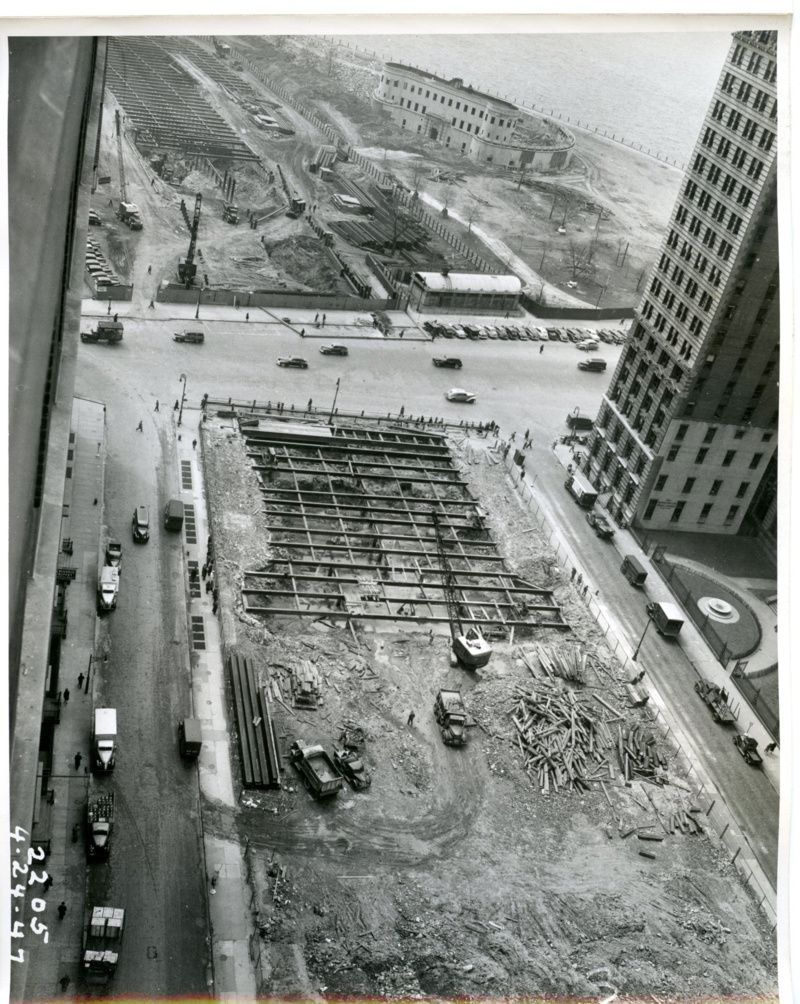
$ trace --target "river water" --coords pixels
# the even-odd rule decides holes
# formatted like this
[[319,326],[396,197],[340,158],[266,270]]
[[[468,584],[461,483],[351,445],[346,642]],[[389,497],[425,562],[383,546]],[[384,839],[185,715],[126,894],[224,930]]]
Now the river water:
[[395,35],[342,37],[340,41],[373,51],[382,58],[408,63],[449,78],[457,75],[470,85],[560,115],[563,120],[580,121],[683,164],[687,160],[698,134],[731,41],[730,33],[713,32],[675,33],[642,34]]

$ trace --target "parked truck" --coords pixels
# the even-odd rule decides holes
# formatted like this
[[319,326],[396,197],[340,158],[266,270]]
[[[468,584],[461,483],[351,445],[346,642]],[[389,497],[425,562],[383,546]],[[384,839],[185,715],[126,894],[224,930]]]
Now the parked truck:
[[590,510],[594,505],[598,496],[598,492],[583,474],[578,471],[574,471],[567,479],[564,484],[567,490],[581,507],[586,510]]
[[236,225],[239,221],[239,210],[237,205],[227,202],[223,204],[223,213],[222,215],[223,221]]
[[684,622],[682,613],[675,603],[668,602],[652,602],[646,605],[647,614],[653,621],[658,631],[663,637],[675,638],[680,632]]
[[97,606],[98,614],[114,610],[116,608],[119,585],[119,568],[109,565],[104,565],[101,570],[98,578],[97,595]]
[[331,758],[320,745],[306,746],[302,740],[295,740],[290,749],[290,760],[303,776],[311,793],[318,797],[336,796],[343,786],[343,779],[337,770]]
[[116,215],[120,221],[124,223],[132,230],[137,231],[143,229],[143,224],[137,204],[125,202],[120,202]]
[[86,332],[81,332],[81,340],[84,342],[100,342],[113,343],[120,342],[123,338],[123,332],[124,330],[122,322],[116,321],[109,319],[102,319],[97,322],[96,328]]
[[174,531],[179,531],[183,528],[184,514],[184,504],[181,500],[173,499],[168,502],[164,511],[164,525],[167,530]]
[[100,861],[109,859],[111,836],[114,817],[114,792],[101,792],[95,789],[91,783],[86,814],[86,850],[87,858],[91,861]]
[[436,720],[440,727],[442,739],[446,745],[464,745],[467,741],[466,725],[467,721],[467,716],[461,693],[453,690],[440,690],[437,695],[434,706],[434,712]]
[[92,738],[92,766],[94,771],[100,773],[110,772],[114,768],[115,762],[117,734],[117,717],[115,708],[98,708],[94,710]]
[[124,929],[125,909],[107,906],[88,906],[85,912],[82,952],[82,966],[83,978],[87,985],[98,987],[108,987],[112,981],[117,968]]
[[729,695],[726,689],[706,680],[697,680],[694,685],[695,690],[707,705],[715,721],[725,725],[734,723],[736,718],[729,704]]

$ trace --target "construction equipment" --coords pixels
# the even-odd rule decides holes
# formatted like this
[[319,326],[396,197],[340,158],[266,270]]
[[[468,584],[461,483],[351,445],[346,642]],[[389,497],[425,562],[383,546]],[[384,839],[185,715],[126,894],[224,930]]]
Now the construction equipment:
[[297,218],[305,212],[306,208],[306,201],[295,194],[290,197],[290,208],[286,215],[293,219]]
[[733,724],[736,720],[733,712],[728,703],[729,695],[726,689],[706,680],[697,680],[694,685],[694,689],[708,706],[715,721],[721,724]]
[[127,189],[124,168],[124,162],[122,142],[122,130],[120,114],[118,108],[115,112],[116,137],[119,167],[120,189],[120,204],[115,215],[132,230],[143,230],[143,225],[138,208],[135,204],[128,201],[127,194]]
[[437,695],[434,707],[435,718],[440,727],[442,739],[446,745],[465,745],[467,741],[467,735],[466,731],[467,717],[466,711],[460,691],[446,690],[440,690]]
[[223,213],[222,215],[223,221],[233,224],[238,224],[239,220],[239,210],[237,205],[230,203],[223,203]]
[[[110,845],[114,814],[114,792],[94,794],[91,786],[87,804],[86,823],[86,851],[88,859],[94,861],[107,860],[110,853]],[[90,785],[94,785],[93,778]]]
[[371,786],[371,776],[365,767],[362,759],[356,750],[347,748],[341,749],[334,747],[333,756],[333,761],[337,769],[354,790],[365,790]]
[[125,909],[120,908],[100,906],[86,908],[81,961],[84,981],[91,986],[105,987],[110,984],[116,971],[124,928]]
[[190,242],[186,257],[179,259],[177,271],[178,278],[189,290],[194,284],[197,268],[194,261],[202,202],[202,194],[197,192],[193,217],[190,227]]
[[762,765],[763,761],[761,756],[758,752],[758,743],[753,737],[740,734],[733,737],[733,742],[737,749],[748,764],[758,767]]
[[302,774],[311,793],[318,797],[334,796],[342,789],[343,779],[327,752],[320,745],[306,746],[301,739],[296,741],[291,744],[289,756],[292,762]]
[[472,624],[465,631],[461,621],[459,606],[455,593],[454,578],[446,550],[438,514],[432,510],[431,516],[436,538],[443,585],[443,589],[447,610],[452,641],[452,650],[458,662],[466,668],[475,669],[486,665],[491,657],[492,648],[483,636],[478,625]]

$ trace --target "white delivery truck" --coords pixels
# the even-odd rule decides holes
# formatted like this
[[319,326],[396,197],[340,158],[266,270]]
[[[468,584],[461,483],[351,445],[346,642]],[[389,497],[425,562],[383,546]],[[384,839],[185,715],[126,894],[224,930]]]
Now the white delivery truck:
[[94,771],[101,773],[109,772],[114,769],[116,751],[117,729],[117,716],[115,708],[98,708],[94,710],[93,722],[92,745],[92,766]]

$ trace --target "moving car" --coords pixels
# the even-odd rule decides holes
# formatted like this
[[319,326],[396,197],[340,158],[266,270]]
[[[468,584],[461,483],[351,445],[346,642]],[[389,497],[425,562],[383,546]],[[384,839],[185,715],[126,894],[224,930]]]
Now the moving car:
[[462,368],[462,362],[460,358],[454,357],[433,357],[432,361],[434,366],[438,367],[459,369]]
[[201,331],[186,331],[181,333],[175,333],[173,336],[173,340],[180,343],[203,344],[204,340],[204,333]]
[[148,506],[144,505],[140,505],[134,511],[132,519],[132,534],[134,543],[142,543],[149,541],[149,531],[150,519]]
[[603,372],[607,369],[607,364],[606,360],[598,357],[593,358],[580,361],[577,365],[580,370],[595,372]]
[[445,394],[446,398],[449,401],[457,403],[467,403],[474,404],[476,400],[476,395],[461,388],[453,388]]
[[277,365],[282,367],[299,368],[308,368],[308,363],[303,357],[279,357],[277,360]]
[[595,351],[599,349],[599,342],[594,339],[586,339],[575,346],[582,351]]
[[614,534],[614,530],[611,526],[606,518],[601,514],[590,510],[586,515],[587,522],[594,530],[598,537],[602,539],[611,539]]
[[320,347],[320,353],[325,355],[346,356],[349,354],[349,350],[347,346],[337,343],[330,343]]

